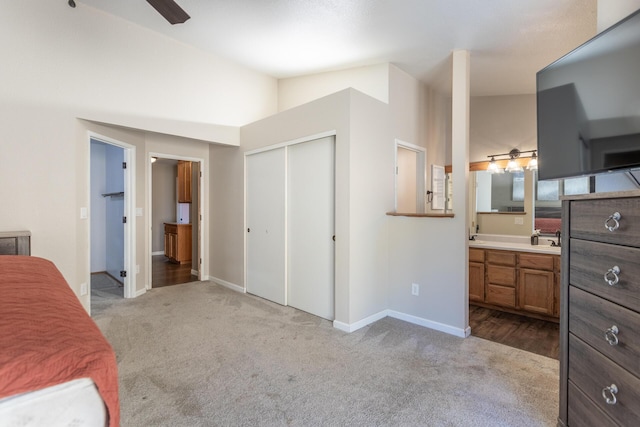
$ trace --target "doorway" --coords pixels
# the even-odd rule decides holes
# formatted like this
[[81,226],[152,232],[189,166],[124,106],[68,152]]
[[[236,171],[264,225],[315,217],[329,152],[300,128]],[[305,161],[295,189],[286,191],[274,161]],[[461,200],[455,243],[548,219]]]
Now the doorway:
[[132,213],[135,169],[135,147],[97,134],[89,133],[90,163],[90,207],[89,211],[90,245],[90,269],[91,275],[90,286],[91,292],[100,292],[120,297],[131,298],[135,296],[135,274],[131,274],[131,267],[135,265],[135,255],[132,249],[135,224],[135,217]]
[[202,214],[201,191],[202,185],[201,160],[167,155],[150,153],[150,208],[151,248],[150,255],[151,277],[149,289],[175,285],[200,280],[202,276],[201,261],[202,257],[201,246],[201,224]]
[[395,208],[396,212],[405,213],[425,213],[426,177],[426,152],[425,148],[396,139],[396,165],[395,184],[396,204]]

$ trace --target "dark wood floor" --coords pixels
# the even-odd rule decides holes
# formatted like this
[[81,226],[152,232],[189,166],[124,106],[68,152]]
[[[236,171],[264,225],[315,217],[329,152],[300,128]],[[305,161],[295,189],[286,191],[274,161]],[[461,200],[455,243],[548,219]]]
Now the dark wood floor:
[[152,288],[168,286],[196,281],[198,280],[197,276],[191,275],[191,263],[181,264],[170,263],[164,255],[154,255],[152,258]]
[[469,322],[471,329],[471,335],[548,357],[558,359],[559,343],[559,325],[556,323],[544,321],[476,306],[469,305]]

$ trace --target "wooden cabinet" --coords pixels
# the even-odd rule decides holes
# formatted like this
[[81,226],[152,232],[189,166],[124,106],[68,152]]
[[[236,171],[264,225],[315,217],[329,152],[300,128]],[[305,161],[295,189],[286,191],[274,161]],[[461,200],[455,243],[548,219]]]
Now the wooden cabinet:
[[192,203],[192,162],[188,161],[177,161],[177,181],[178,203]]
[[562,266],[560,336],[560,389],[559,426],[636,425],[640,415],[640,263],[640,191],[635,192],[578,196],[563,201],[563,233],[566,237],[562,257]]
[[484,291],[485,274],[484,255],[484,251],[481,249],[469,248],[469,301],[478,301],[483,302],[485,298]]
[[185,224],[165,223],[165,255],[170,261],[182,264],[183,263],[190,262],[192,258],[192,228],[191,224]]
[[469,248],[469,301],[475,304],[546,320],[558,321],[559,305],[559,259],[558,255],[475,248]]

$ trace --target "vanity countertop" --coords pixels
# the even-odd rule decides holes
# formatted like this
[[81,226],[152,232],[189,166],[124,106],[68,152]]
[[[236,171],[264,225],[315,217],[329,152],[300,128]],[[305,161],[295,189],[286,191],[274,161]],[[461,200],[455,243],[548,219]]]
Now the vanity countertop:
[[[490,249],[507,250],[525,252],[540,253],[557,255],[561,255],[561,247],[551,246],[549,244],[533,245],[529,243],[502,241],[484,240],[481,239],[477,240],[473,240],[469,241],[469,248],[475,248]],[[545,237],[539,237],[542,239]]]

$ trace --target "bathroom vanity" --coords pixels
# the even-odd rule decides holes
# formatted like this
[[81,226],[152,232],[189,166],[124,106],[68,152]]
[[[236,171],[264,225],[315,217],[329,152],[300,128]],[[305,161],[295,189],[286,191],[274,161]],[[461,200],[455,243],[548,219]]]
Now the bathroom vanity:
[[545,245],[534,246],[515,239],[505,241],[479,240],[469,242],[469,302],[476,305],[554,322],[559,322],[560,266],[560,247]]

